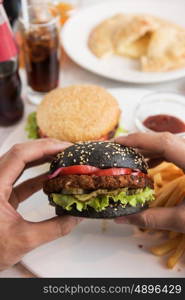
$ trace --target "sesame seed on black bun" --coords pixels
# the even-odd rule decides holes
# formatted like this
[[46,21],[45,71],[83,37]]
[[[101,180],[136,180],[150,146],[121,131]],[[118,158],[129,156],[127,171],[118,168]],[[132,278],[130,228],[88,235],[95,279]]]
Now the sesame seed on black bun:
[[59,153],[56,158],[52,163],[50,169],[50,173],[53,173],[57,168],[64,167],[76,165],[88,165],[103,169],[112,168],[124,168],[137,169],[144,173],[147,173],[147,168],[148,168],[147,164],[144,159],[144,158],[141,154],[136,152],[133,148],[125,146],[112,142],[85,142],[81,143],[77,143],[64,150],[64,152]]

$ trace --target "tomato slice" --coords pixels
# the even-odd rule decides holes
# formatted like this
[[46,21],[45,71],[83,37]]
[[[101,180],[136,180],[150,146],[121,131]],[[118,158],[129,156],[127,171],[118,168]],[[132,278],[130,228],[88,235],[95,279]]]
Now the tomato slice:
[[100,169],[93,166],[85,165],[72,165],[74,166],[62,167],[57,169],[53,174],[49,175],[49,177],[50,179],[55,177],[59,174],[64,175],[70,175],[75,174],[86,175],[91,174],[96,172]]
[[90,174],[94,173],[100,169],[93,166],[85,165],[73,165],[75,166],[71,166],[62,168],[60,174],[66,175],[69,174]]
[[107,169],[99,169],[97,172],[93,173],[94,175],[99,176],[107,176],[122,175],[128,175],[132,173],[132,170],[129,168],[111,168]]
[[72,165],[74,166],[62,167],[58,168],[58,169],[48,176],[50,180],[60,174],[61,175],[70,175],[74,174],[79,175],[87,175],[106,176],[126,175],[142,176],[146,176],[147,175],[138,170],[133,170],[129,168],[115,168],[103,169],[97,168],[93,166],[85,165]]
[[145,177],[148,175],[144,173],[143,173],[140,171],[134,172],[133,170],[132,175],[134,176]]

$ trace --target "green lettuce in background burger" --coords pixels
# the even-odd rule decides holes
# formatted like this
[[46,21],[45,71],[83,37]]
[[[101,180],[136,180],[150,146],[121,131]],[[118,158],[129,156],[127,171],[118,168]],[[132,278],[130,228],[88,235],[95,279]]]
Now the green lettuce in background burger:
[[36,118],[36,112],[33,112],[28,115],[26,126],[25,129],[27,133],[27,137],[30,139],[35,139],[39,138],[39,132],[37,123]]

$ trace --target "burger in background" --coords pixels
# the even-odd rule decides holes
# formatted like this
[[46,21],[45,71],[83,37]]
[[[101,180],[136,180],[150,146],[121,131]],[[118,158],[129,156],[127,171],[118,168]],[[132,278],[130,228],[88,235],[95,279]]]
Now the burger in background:
[[37,111],[29,115],[26,128],[29,138],[35,139],[41,137],[48,137],[73,142],[95,140],[108,140],[114,136],[119,125],[119,120],[121,111],[120,110],[116,99],[102,87],[91,85],[75,85],[67,87],[55,89],[46,95],[40,105],[38,106]]

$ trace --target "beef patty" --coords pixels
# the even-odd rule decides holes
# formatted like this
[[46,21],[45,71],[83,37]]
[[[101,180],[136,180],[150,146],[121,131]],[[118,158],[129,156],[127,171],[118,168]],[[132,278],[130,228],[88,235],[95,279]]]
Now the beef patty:
[[106,176],[84,175],[62,175],[48,180],[44,184],[43,189],[46,194],[55,193],[60,193],[63,189],[68,190],[66,189],[78,188],[86,190],[109,189],[115,189],[124,187],[133,188],[140,188],[149,187],[153,188],[153,180],[146,176],[145,177],[133,175],[128,175]]

